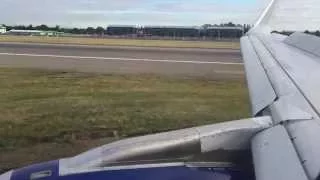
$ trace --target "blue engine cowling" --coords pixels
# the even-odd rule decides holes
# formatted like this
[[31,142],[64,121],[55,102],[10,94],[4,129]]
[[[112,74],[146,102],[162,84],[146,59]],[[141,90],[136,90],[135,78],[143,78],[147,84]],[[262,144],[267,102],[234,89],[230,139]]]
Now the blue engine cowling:
[[115,180],[252,180],[253,178],[249,175],[243,172],[230,167],[231,168],[223,167],[199,167],[183,165],[182,163],[176,163],[145,165],[133,166],[119,167],[115,167],[90,171],[84,172],[65,174],[63,175],[59,174],[59,161],[51,161],[49,162],[30,166],[12,171],[0,176],[0,180],[70,180],[108,180],[106,179]]

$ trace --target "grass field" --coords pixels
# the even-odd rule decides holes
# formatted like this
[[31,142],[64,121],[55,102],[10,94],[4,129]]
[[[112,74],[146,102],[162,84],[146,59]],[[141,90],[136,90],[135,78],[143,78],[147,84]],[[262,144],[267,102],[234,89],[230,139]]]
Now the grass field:
[[97,146],[115,139],[165,131],[247,117],[249,113],[247,91],[244,80],[224,80],[214,81],[194,79],[172,79],[150,75],[107,75],[59,72],[54,71],[48,72],[37,70],[13,69],[0,68],[0,172],[2,170],[42,161],[73,155],[89,148]]
[[149,47],[158,47],[181,48],[207,48],[240,49],[240,43],[238,42],[202,41],[185,41],[163,40],[148,40],[126,39],[120,39],[92,38],[70,37],[51,37],[29,36],[0,36],[0,42],[13,42],[36,43],[41,43],[64,44],[70,44],[91,45],[95,45],[118,46],[126,46]]

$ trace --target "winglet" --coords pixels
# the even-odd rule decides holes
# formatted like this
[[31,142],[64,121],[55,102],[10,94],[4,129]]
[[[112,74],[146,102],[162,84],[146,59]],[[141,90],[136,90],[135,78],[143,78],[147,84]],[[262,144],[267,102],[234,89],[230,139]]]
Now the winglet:
[[261,15],[257,21],[254,26],[256,27],[261,25],[265,25],[269,19],[271,14],[274,9],[274,7],[276,3],[277,0],[271,0],[271,1]]
[[253,31],[259,27],[266,26],[268,21],[269,20],[272,13],[274,9],[275,5],[277,1],[278,0],[271,0],[271,1],[265,9],[254,25],[253,29],[250,31],[249,32],[249,33]]

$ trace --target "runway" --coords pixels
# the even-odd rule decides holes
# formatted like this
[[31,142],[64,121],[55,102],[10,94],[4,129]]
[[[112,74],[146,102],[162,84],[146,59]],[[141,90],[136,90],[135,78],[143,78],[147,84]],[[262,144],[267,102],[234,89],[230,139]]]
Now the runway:
[[17,43],[0,43],[0,67],[36,68],[57,70],[102,73],[125,73],[171,75],[193,77],[204,77],[208,78],[227,77],[234,77],[243,76],[243,66],[239,50],[225,49],[202,49],[180,48],[155,48],[133,47],[115,47],[97,46],[75,45],[57,45],[39,44]]

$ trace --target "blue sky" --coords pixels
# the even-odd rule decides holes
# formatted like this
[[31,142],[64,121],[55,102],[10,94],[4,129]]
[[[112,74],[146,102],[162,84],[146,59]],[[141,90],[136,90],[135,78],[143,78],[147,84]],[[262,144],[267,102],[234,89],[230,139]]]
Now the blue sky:
[[9,24],[45,24],[54,25],[58,24],[64,26],[106,26],[111,24],[126,25],[167,25],[188,26],[201,25],[207,23],[211,24],[231,21],[237,23],[253,23],[263,8],[269,0],[1,0],[0,11],[2,15],[0,17],[0,23]]

